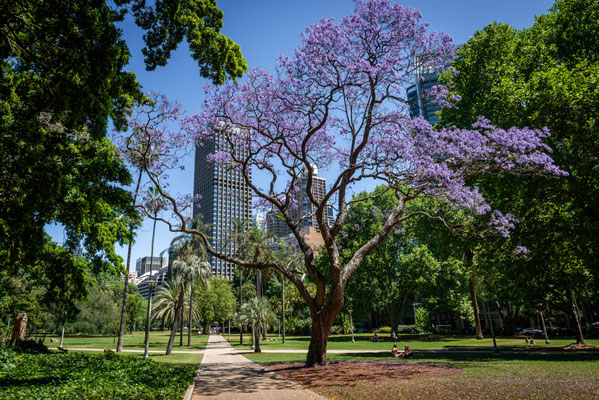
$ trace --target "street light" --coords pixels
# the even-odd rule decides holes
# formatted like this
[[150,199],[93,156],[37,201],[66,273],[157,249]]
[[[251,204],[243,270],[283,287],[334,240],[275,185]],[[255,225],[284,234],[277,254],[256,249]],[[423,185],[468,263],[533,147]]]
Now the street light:
[[230,336],[231,320],[231,314],[229,314],[228,317],[228,339],[230,342]]
[[350,317],[351,332],[352,336],[352,343],[355,343],[354,333],[354,329],[352,315],[352,311],[354,311],[350,308],[348,310]]

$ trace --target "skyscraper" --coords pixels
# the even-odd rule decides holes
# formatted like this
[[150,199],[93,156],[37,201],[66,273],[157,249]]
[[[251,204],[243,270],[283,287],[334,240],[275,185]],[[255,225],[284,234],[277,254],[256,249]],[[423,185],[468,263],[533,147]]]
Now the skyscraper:
[[[308,245],[314,248],[324,244],[316,216],[316,211],[317,207],[311,202],[307,192],[308,177],[307,170],[304,169],[301,174],[298,185],[298,189],[296,193],[296,199],[297,207],[291,210],[289,214],[292,220],[300,222],[300,230]],[[285,221],[277,214],[276,210],[272,210],[267,215],[267,220],[268,232],[280,237],[290,236],[291,232]],[[326,194],[326,179],[318,176],[318,168],[315,164],[311,166],[313,174],[311,191],[314,198],[317,202],[323,201]],[[325,209],[328,224],[331,225],[333,217],[333,208],[327,205]]]
[[[193,217],[201,217],[203,223],[208,226],[208,230],[212,247],[216,250],[228,254],[234,254],[236,245],[231,239],[230,231],[234,228],[233,221],[238,220],[242,221],[251,219],[251,195],[250,188],[246,183],[241,171],[230,166],[208,161],[207,156],[214,153],[231,149],[231,145],[227,139],[227,131],[221,131],[215,134],[214,138],[196,146],[194,180],[194,194],[200,196],[199,204],[194,205]],[[210,255],[209,260],[213,275],[221,275],[229,279],[233,278],[234,264],[225,261]],[[239,155],[243,156],[247,149],[234,149]]]
[[[429,93],[434,87],[439,84],[439,75],[440,71],[430,67],[420,67],[415,70],[414,84],[407,88],[407,99],[409,103],[409,116],[414,117],[420,116],[432,124],[439,122],[439,118],[437,112],[441,110],[441,106],[437,104]],[[444,64],[444,68],[448,68],[451,64],[452,58],[446,57]],[[416,57],[416,63],[421,65],[423,54]]]

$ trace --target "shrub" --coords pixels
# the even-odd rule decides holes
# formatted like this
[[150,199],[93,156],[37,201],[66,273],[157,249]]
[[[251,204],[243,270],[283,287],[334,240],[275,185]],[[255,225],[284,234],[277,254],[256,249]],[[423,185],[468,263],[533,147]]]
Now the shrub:
[[408,334],[417,333],[421,333],[421,331],[414,325],[398,325],[397,329],[397,333]]
[[195,372],[195,367],[186,366],[165,365],[136,356],[123,356],[108,352],[103,354],[63,353],[35,354],[21,354],[8,350],[0,353],[0,359],[4,367],[0,371],[0,398],[5,400],[22,399],[138,399],[142,400],[157,399],[181,399]]
[[382,326],[384,327],[380,327],[378,330],[379,333],[391,333],[392,329],[390,326]]

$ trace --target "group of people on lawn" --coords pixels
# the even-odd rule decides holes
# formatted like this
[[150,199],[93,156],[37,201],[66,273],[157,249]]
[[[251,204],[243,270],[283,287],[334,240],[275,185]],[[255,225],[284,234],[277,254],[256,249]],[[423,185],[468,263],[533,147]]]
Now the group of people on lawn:
[[[404,351],[400,352],[398,348],[396,343],[394,343],[391,353],[393,357],[404,357],[404,358],[413,356],[408,345],[404,345]],[[380,342],[380,337],[376,331],[375,330],[372,340],[374,342]],[[391,337],[394,342],[396,342],[398,338],[395,332],[392,332],[392,333]]]

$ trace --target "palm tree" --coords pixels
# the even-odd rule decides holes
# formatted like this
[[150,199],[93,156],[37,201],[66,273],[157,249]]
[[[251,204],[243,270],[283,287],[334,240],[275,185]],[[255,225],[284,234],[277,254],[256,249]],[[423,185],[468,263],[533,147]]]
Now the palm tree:
[[154,319],[164,318],[169,321],[173,322],[170,336],[167,344],[166,355],[170,355],[176,334],[177,326],[179,321],[182,316],[182,306],[184,302],[184,293],[186,288],[182,279],[181,276],[176,276],[163,288],[157,293],[156,300],[156,310],[154,313]]
[[206,285],[211,275],[210,269],[210,265],[208,262],[204,261],[195,255],[191,255],[184,262],[176,261],[175,264],[182,279],[185,287],[189,289],[189,304],[188,308],[189,312],[189,318],[188,341],[187,346],[191,346],[192,323],[193,301],[193,285],[196,283],[200,283]]
[[259,353],[261,352],[260,345],[260,335],[262,328],[272,321],[275,317],[266,298],[262,297],[257,297],[250,300],[249,302],[242,305],[240,313],[240,319],[252,326],[254,348],[254,352]]
[[[163,253],[168,250],[170,254],[176,254],[178,261],[183,260],[187,260],[191,256],[199,256],[207,260],[207,253],[204,242],[201,239],[199,235],[185,233],[174,238],[167,250],[163,251]],[[202,231],[208,236],[207,233],[209,226],[203,223],[199,217],[191,220],[189,224],[191,229]],[[183,339],[183,319],[181,319],[181,328],[180,345],[182,345]],[[190,330],[188,333],[188,346],[191,346],[191,320],[190,322]],[[168,279],[172,279],[172,273],[171,266],[169,263]]]

